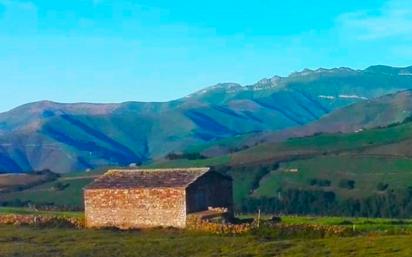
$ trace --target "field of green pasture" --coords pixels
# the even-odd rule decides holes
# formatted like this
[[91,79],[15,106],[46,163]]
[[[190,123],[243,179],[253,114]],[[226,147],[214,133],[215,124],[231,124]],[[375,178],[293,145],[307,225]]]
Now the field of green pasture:
[[[374,194],[379,194],[394,189],[405,189],[412,186],[412,158],[391,158],[375,156],[347,154],[340,154],[336,155],[318,156],[311,158],[282,162],[278,168],[270,169],[267,174],[262,174],[258,167],[234,168],[229,173],[234,179],[234,194],[235,202],[239,202],[242,198],[251,194],[255,197],[275,197],[278,191],[290,189],[332,191],[339,197],[346,198],[365,198]],[[20,191],[0,194],[0,201],[16,202],[15,201],[39,203],[51,203],[57,206],[64,206],[78,208],[82,208],[82,189],[94,179],[98,174],[77,174],[64,175],[54,181],[45,183]],[[175,160],[172,167],[193,166],[207,166],[207,160],[196,160],[192,161],[182,160]],[[220,157],[215,160],[222,162],[227,160]],[[166,167],[161,164],[157,164],[150,167]],[[349,181],[353,181],[350,187],[344,185]]]
[[[272,171],[261,180],[257,189],[254,193],[255,196],[264,196],[268,197],[275,196],[279,189],[295,189],[332,191],[345,198],[350,197],[367,197],[373,194],[383,193],[390,190],[405,189],[412,186],[412,159],[408,158],[391,158],[375,156],[348,154],[321,156],[313,158],[293,161],[282,163],[278,169]],[[353,185],[347,186],[348,181],[352,181]]]
[[[358,133],[346,134],[322,134],[314,136],[298,138],[292,138],[282,143],[262,144],[240,152],[234,153],[231,157],[231,163],[234,165],[284,161],[303,157],[307,156],[314,157],[321,155],[349,152],[354,153],[360,153],[363,151],[385,145],[395,144],[405,140],[410,140],[412,137],[412,123],[406,123],[401,125],[385,128],[381,128],[366,130]],[[405,155],[402,151],[391,154],[399,157]],[[379,150],[374,153],[379,156]],[[381,153],[387,154],[385,151]]]
[[411,256],[412,252],[411,236],[406,235],[384,236],[341,237],[337,238],[281,240],[264,239],[253,235],[247,235],[233,236],[200,234],[171,230],[143,231],[132,231],[128,232],[105,230],[81,230],[57,228],[42,228],[20,227],[8,225],[0,225],[0,256],[37,256],[41,257],[58,256],[98,256],[102,257],[109,256],[154,256],[181,257],[190,256],[197,257],[224,256],[245,257],[260,256],[264,257],[269,256],[349,256],[375,257],[384,256]]
[[[162,229],[123,231],[112,229],[79,229],[55,226],[38,226],[0,225],[0,256],[37,256],[41,257],[56,256],[141,256],[166,256],[170,257],[199,256],[246,256],[250,257],[255,256],[353,256],[412,256],[412,220],[371,219],[363,218],[292,216],[282,216],[281,222],[286,228],[290,226],[294,233],[279,234],[274,227],[266,229],[263,224],[260,228],[244,234],[216,234],[167,228]],[[82,212],[40,212],[29,209],[7,208],[0,208],[0,215],[14,214],[63,215],[72,217],[81,216]],[[340,235],[318,233],[326,227],[337,228],[342,227],[354,230],[354,234]],[[262,216],[262,225],[266,219],[270,216]],[[301,231],[296,230],[301,225],[305,229]],[[248,215],[247,217],[257,217]]]
[[[412,234],[412,219],[395,219],[375,218],[353,217],[303,216],[285,215],[280,217],[280,224],[287,225],[308,225],[333,226],[347,228],[355,231],[353,232],[367,233],[371,232],[385,234]],[[32,215],[66,217],[83,218],[84,213],[80,211],[48,211],[38,210],[31,208],[7,207],[0,207],[0,216],[13,214],[22,215]],[[237,218],[244,219],[258,219],[258,214],[240,214]],[[269,221],[272,217],[271,215],[261,215],[260,217],[261,222]]]
[[78,217],[80,218],[84,216],[84,213],[79,211],[49,211],[37,210],[33,208],[23,207],[25,208],[17,207],[0,207],[0,215],[7,215],[11,214],[22,215],[43,215],[71,217]]
[[[412,158],[396,156],[384,156],[361,154],[350,152],[337,154],[317,155],[311,157],[281,162],[278,168],[272,168],[269,164],[270,171],[262,177],[260,177],[259,168],[252,166],[244,168],[233,168],[229,174],[234,178],[234,197],[237,202],[244,197],[251,194],[255,197],[276,197],[279,190],[296,189],[303,190],[330,191],[336,193],[337,196],[343,198],[366,198],[375,194],[380,194],[392,190],[406,189],[412,186]],[[155,164],[150,167],[178,167],[201,166],[208,166],[208,159],[204,160],[177,160],[165,163]],[[220,157],[212,160],[223,165],[231,160]],[[353,185],[346,186],[345,183],[353,183]]]
[[81,208],[83,205],[83,188],[94,180],[98,174],[81,174],[77,173],[75,174],[68,174],[60,177],[56,180],[38,185],[25,190],[3,193],[0,194],[0,202],[10,202],[12,203],[29,201],[33,203],[55,205],[60,207],[65,206],[69,208]]

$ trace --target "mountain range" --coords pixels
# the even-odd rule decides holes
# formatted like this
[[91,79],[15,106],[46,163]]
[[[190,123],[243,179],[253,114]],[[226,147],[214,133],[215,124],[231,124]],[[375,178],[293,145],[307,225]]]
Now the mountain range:
[[342,132],[352,132],[396,122],[400,122],[411,115],[411,91],[404,91],[412,88],[412,67],[398,68],[383,66],[372,66],[364,70],[355,70],[347,68],[304,70],[285,77],[276,76],[269,79],[264,79],[252,85],[244,86],[234,83],[223,83],[201,90],[183,98],[168,102],[157,103],[129,102],[117,104],[91,104],[87,103],[65,104],[46,101],[27,104],[0,114],[0,172],[26,172],[34,170],[50,169],[59,173],[74,171],[83,171],[100,167],[136,165],[161,157],[171,152],[185,151],[188,147],[204,144],[212,144],[221,140],[246,134],[255,144],[264,141],[276,141],[295,136],[305,136],[317,133]]

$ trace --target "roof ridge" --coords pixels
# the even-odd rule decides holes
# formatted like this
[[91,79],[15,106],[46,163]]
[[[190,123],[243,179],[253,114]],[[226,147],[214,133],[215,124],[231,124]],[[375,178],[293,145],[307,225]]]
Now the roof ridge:
[[158,168],[154,169],[148,168],[142,169],[138,168],[128,169],[112,169],[108,170],[105,174],[117,172],[166,172],[171,171],[169,172],[178,171],[208,171],[212,170],[208,167],[193,167],[189,168]]

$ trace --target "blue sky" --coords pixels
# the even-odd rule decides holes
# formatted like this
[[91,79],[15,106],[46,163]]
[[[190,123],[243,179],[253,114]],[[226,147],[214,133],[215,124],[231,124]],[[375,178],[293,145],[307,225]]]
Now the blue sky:
[[355,68],[363,68],[375,64],[402,66],[412,65],[412,2],[407,0],[363,0],[329,1],[319,0],[305,1],[301,0],[277,1],[260,0],[250,1],[177,1],[157,0],[145,1],[67,0],[63,1],[45,0],[0,0],[0,82],[1,94],[0,111],[4,111],[21,104],[45,99],[62,102],[164,101],[181,97],[207,86],[222,82],[237,82],[243,84],[251,84],[262,78],[277,75],[286,75],[294,71],[308,68],[349,66]]

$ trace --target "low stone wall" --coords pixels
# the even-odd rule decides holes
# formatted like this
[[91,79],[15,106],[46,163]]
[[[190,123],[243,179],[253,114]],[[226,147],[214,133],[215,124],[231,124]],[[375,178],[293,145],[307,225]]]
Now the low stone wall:
[[60,226],[76,228],[84,228],[84,221],[82,218],[70,217],[57,216],[47,215],[28,215],[8,214],[0,215],[0,224],[26,225],[52,226]]
[[241,224],[219,223],[212,223],[209,219],[205,219],[200,216],[194,215],[190,215],[187,219],[186,228],[189,230],[200,231],[217,234],[240,234],[248,232],[255,226],[249,223]]

